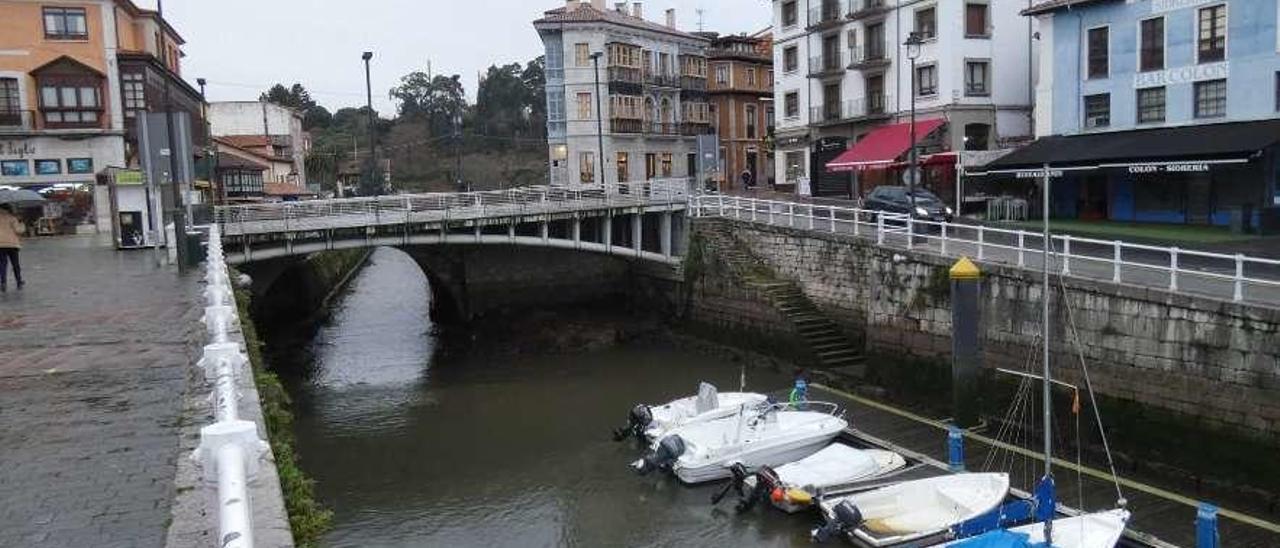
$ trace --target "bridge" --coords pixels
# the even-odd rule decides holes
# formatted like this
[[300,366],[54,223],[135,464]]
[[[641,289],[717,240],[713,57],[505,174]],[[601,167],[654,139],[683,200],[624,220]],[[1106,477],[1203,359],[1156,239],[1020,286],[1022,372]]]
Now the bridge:
[[639,259],[673,266],[678,264],[683,248],[689,181],[682,178],[631,183],[563,186],[543,186],[463,193],[432,193],[265,204],[222,206],[215,209],[215,221],[221,226],[228,264],[240,264],[330,250],[385,246],[459,245],[511,245],[571,249]]

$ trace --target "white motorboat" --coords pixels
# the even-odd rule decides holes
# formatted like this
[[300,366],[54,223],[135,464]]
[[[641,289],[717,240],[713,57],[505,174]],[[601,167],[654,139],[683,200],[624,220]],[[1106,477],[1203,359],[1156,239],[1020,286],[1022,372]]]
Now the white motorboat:
[[[1129,511],[1118,509],[1053,520],[1053,548],[1113,548],[1119,542],[1130,516]],[[1045,538],[1044,523],[1037,523],[1006,529],[999,529],[980,535],[939,545],[952,548],[982,548],[998,546],[1009,548],[1033,547],[1042,546]]]
[[818,505],[829,523],[813,532],[816,540],[823,541],[839,534],[871,546],[892,546],[943,535],[952,527],[992,511],[1002,503],[1009,491],[1009,475],[1002,473],[963,473],[910,481],[867,491],[821,499]]
[[860,449],[839,443],[835,443],[803,459],[774,468],[764,466],[754,474],[742,479],[743,485],[752,492],[739,503],[740,510],[749,507],[762,498],[767,498],[776,507],[786,512],[793,513],[808,507],[823,493],[840,487],[881,477],[904,468],[907,463],[904,457],[894,452],[876,449]]
[[715,386],[708,383],[700,383],[698,393],[693,396],[682,398],[660,405],[653,406],[642,404],[635,406],[628,415],[628,426],[615,430],[614,439],[620,441],[631,436],[639,438],[642,434],[648,441],[653,442],[660,439],[673,429],[690,424],[730,417],[738,413],[740,407],[762,404],[767,401],[767,397],[761,394],[745,392],[733,392],[719,393]]
[[798,405],[784,403],[740,408],[737,417],[689,424],[674,429],[661,439],[651,454],[633,464],[642,474],[657,469],[670,469],[682,482],[694,484],[731,477],[730,467],[739,464],[751,472],[763,466],[776,466],[804,458],[823,448],[848,425],[837,413],[838,407],[834,404],[819,402],[805,402]]

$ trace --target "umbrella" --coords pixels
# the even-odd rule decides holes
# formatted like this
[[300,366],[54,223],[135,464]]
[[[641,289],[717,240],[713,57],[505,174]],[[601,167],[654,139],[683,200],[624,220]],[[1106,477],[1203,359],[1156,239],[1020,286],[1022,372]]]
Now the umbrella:
[[18,207],[29,207],[42,205],[46,200],[36,192],[24,189],[8,190],[0,189],[0,204],[9,204]]

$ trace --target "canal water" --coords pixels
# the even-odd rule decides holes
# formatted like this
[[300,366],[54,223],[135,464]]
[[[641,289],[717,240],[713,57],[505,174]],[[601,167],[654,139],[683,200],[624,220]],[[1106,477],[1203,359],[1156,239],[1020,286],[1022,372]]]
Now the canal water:
[[[808,531],[817,521],[813,515],[790,516],[760,507],[745,515],[735,514],[730,496],[716,509],[708,501],[719,486],[691,488],[663,476],[638,477],[627,465],[638,456],[634,444],[612,442],[609,431],[624,422],[626,411],[633,403],[659,401],[693,393],[699,380],[711,381],[727,391],[738,386],[740,366],[656,343],[567,355],[442,352],[428,316],[429,287],[417,264],[397,250],[378,250],[336,305],[328,321],[291,342],[271,341],[271,350],[295,398],[297,439],[304,469],[316,480],[317,495],[334,513],[333,528],[323,544],[335,547],[430,546],[536,547],[541,546],[808,546]],[[768,391],[787,385],[782,375],[750,369],[748,387]]]

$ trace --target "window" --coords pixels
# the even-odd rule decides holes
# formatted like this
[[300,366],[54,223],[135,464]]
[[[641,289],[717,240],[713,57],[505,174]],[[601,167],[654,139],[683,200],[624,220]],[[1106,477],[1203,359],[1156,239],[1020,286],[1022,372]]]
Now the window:
[[866,79],[865,85],[866,89],[867,113],[882,113],[885,107],[884,86],[884,78],[883,74],[877,74]]
[[1227,83],[1225,79],[1198,82],[1194,83],[1195,118],[1209,118],[1226,116],[1227,88]]
[[61,161],[56,159],[46,159],[42,160],[34,160],[35,169],[36,175],[56,175],[62,173]]
[[616,152],[617,174],[617,182],[621,183],[628,182],[629,178],[629,163],[628,152]]
[[588,43],[575,43],[575,66],[580,67],[587,67],[591,63],[590,54],[590,48]]
[[798,179],[804,177],[805,173],[804,156],[804,151],[789,151],[785,153],[785,177],[788,182],[794,182]]
[[1140,24],[1140,71],[1154,71],[1164,69],[1165,60],[1164,42],[1165,38],[1164,17],[1143,20]]
[[1141,124],[1144,123],[1160,123],[1165,121],[1166,101],[1166,87],[1154,87],[1137,90],[1137,122]]
[[72,174],[89,174],[93,173],[93,158],[67,158],[67,173]]
[[798,48],[795,46],[789,46],[784,49],[783,60],[784,72],[788,73],[792,73],[798,70]]
[[580,152],[580,182],[585,183],[595,183],[595,165],[594,152]]
[[1084,124],[1086,128],[1100,128],[1110,126],[1110,99],[1109,94],[1097,94],[1084,97],[1084,103],[1085,117]]
[[686,156],[686,175],[691,179],[697,178],[697,153],[688,153]]
[[936,10],[932,7],[917,10],[915,13],[915,31],[919,34],[922,39],[931,39],[936,37]]
[[1198,11],[1198,34],[1197,59],[1198,63],[1218,62],[1225,59],[1226,51],[1226,4],[1203,8]]
[[646,153],[645,162],[646,180],[650,180],[656,178],[657,174],[657,155],[654,153]]
[[927,96],[936,95],[937,91],[937,70],[936,65],[917,66],[916,75],[916,92],[917,96]]
[[43,11],[45,38],[53,40],[84,40],[88,38],[86,13],[84,8],[63,8],[45,7]]
[[1088,50],[1087,59],[1088,65],[1087,72],[1088,78],[1106,78],[1109,74],[1109,27],[1100,27],[1089,30],[1087,36],[1087,46]]
[[796,1],[793,0],[782,3],[782,20],[784,29],[796,26],[798,22],[798,10]]
[[966,61],[965,84],[965,93],[969,96],[985,96],[990,94],[990,80],[989,61]]
[[547,89],[546,93],[548,106],[547,115],[548,121],[561,121],[565,120],[565,99],[563,90],[557,90]]
[[727,86],[729,83],[729,66],[725,65],[718,65],[716,68],[716,80],[718,85],[723,86]]
[[746,86],[753,87],[757,85],[756,80],[756,69],[750,67],[746,69]]
[[29,166],[29,162],[25,160],[10,160],[8,161],[0,161],[0,175],[7,176],[30,176]]
[[136,114],[136,111],[145,111],[147,107],[146,105],[145,88],[143,80],[143,75],[139,73],[121,73],[125,116],[133,118]]
[[673,154],[669,152],[661,154],[661,175],[665,178],[669,178],[673,176]]
[[799,117],[799,107],[798,92],[790,92],[785,95],[784,100],[784,118],[789,119],[794,119]]
[[965,31],[966,37],[973,38],[978,38],[989,37],[988,24],[988,5],[980,3],[968,3],[965,9]]
[[7,125],[17,125],[21,124],[21,106],[18,82],[17,78],[0,78],[0,126]]
[[580,92],[576,94],[577,114],[577,120],[592,120],[592,105],[591,107],[592,94],[588,92]]
[[753,104],[749,104],[744,106],[745,124],[745,128],[746,138],[751,139],[757,138],[758,112],[757,106]]
[[977,123],[972,123],[964,125],[964,149],[967,151],[983,151],[988,150],[990,142],[991,126],[987,124]]
[[876,23],[865,28],[864,36],[865,42],[865,51],[864,60],[876,60],[884,58],[884,48],[885,44],[883,23]]
[[60,82],[51,80],[41,82],[40,93],[40,105],[45,123],[52,127],[64,127],[69,126],[82,127],[99,125],[99,115],[102,110],[99,87],[81,79]]

